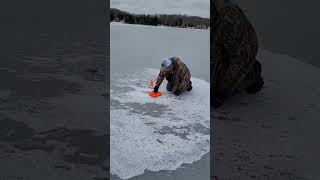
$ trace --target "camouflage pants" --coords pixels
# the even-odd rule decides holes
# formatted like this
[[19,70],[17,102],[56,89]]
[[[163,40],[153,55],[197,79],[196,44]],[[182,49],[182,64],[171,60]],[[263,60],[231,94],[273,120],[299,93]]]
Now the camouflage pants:
[[[173,91],[174,83],[172,80],[168,80],[166,87],[167,91]],[[189,81],[189,85],[186,90],[188,91],[191,90],[191,81]]]
[[256,93],[261,90],[262,87],[264,83],[263,79],[261,76],[262,70],[260,62],[256,60],[255,64],[254,64],[244,80],[241,82],[239,86],[236,90],[236,92],[240,92],[244,91],[251,94]]
[[167,91],[172,91],[174,85],[173,81],[168,81],[166,87]]
[[262,70],[260,62],[256,60],[249,70],[249,72],[239,85],[233,89],[231,89],[227,86],[223,80],[223,78],[217,82],[216,83],[217,88],[218,86],[219,96],[219,97],[216,96],[211,98],[211,102],[214,106],[218,106],[223,103],[224,99],[236,94],[236,93],[245,92],[252,94],[256,93],[262,89],[264,83],[263,79],[261,75]]

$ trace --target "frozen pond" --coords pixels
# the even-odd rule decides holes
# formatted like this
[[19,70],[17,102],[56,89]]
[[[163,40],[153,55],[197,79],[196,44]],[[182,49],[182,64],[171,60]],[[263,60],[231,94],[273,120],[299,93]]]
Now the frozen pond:
[[[178,28],[117,24],[111,23],[111,30],[111,137],[111,167],[112,179],[151,179],[210,179],[209,169],[210,121],[210,100],[209,67],[209,31],[205,30],[183,29]],[[194,90],[185,93],[178,97],[173,95],[165,90],[166,80],[159,89],[164,94],[159,98],[150,98],[147,93],[153,89],[147,87],[150,79],[156,80],[162,57],[180,56],[191,71]],[[188,178],[182,175],[186,168],[188,172]]]

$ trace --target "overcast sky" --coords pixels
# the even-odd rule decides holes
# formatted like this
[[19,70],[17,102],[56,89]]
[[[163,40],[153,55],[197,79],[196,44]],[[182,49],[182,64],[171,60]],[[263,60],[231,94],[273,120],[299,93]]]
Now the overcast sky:
[[210,0],[111,0],[111,8],[116,8],[127,11],[132,13],[145,14],[186,14],[192,16],[199,16],[209,18],[210,16]]

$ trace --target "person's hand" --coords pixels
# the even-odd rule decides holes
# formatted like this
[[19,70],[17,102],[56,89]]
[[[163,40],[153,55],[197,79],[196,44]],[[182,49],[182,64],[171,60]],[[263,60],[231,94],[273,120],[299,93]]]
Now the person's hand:
[[154,92],[157,93],[159,88],[159,86],[155,86],[154,88]]

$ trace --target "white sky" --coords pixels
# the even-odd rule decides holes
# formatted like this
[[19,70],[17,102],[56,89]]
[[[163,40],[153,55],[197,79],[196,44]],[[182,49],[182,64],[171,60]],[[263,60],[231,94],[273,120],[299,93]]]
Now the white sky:
[[190,16],[197,16],[209,18],[210,16],[210,0],[111,0],[111,8],[118,8],[118,9],[127,11],[131,13],[146,14],[186,14]]

